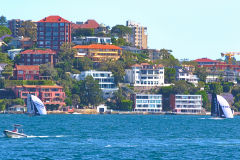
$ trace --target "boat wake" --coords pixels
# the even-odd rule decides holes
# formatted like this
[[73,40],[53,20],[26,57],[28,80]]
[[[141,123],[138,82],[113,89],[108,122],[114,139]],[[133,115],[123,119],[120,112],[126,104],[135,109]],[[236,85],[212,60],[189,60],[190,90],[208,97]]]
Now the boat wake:
[[55,138],[53,137],[57,138],[62,137],[67,137],[63,135],[49,136],[36,136],[30,135],[32,136],[27,136],[27,138]]

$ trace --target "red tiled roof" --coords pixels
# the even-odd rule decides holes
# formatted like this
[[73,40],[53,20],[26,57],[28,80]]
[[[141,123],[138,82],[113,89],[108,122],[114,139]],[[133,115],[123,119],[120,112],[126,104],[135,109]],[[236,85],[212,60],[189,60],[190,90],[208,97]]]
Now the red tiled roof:
[[151,64],[145,63],[141,63],[141,66],[145,65],[149,65]]
[[46,17],[43,19],[37,22],[44,22],[59,23],[72,23],[67,20],[59,16],[49,16],[47,17]]
[[56,54],[56,51],[49,49],[42,50],[40,49],[29,50],[31,49],[27,50],[26,50],[20,53],[21,54]]
[[78,49],[117,49],[121,50],[123,49],[119,47],[114,45],[110,45],[98,44],[93,44],[89,45],[78,45],[73,47],[73,48]]
[[214,60],[212,60],[208,58],[203,58],[194,60],[196,62],[218,62],[220,61]]
[[35,70],[39,71],[39,66],[37,65],[16,65],[15,69],[16,67],[16,70]]
[[135,64],[130,67],[141,67],[141,65],[139,64]]
[[88,20],[83,24],[72,24],[72,28],[74,29],[78,29],[82,28],[83,30],[83,28],[88,29],[92,28],[95,29],[99,27],[99,24],[94,20]]

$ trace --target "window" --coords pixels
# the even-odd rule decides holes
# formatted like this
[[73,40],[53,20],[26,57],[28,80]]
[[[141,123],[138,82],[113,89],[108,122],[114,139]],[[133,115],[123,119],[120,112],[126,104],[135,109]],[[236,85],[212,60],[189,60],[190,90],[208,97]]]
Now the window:
[[64,26],[65,24],[64,23],[60,23],[60,26]]
[[23,72],[24,71],[20,70],[19,69],[18,74],[23,74]]

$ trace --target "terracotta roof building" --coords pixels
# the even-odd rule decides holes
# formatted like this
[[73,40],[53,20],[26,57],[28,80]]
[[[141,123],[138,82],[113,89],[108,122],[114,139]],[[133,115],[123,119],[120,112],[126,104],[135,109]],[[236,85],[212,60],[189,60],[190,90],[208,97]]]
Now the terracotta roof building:
[[39,80],[39,66],[33,65],[34,66],[30,65],[16,65],[16,67],[14,69],[14,78],[17,80]]
[[99,25],[95,20],[90,20],[92,19],[88,20],[85,22],[81,24],[72,24],[72,29],[96,29],[100,26]]
[[75,57],[77,58],[86,57],[84,56],[88,57],[95,62],[102,62],[108,59],[117,60],[119,59],[122,54],[122,48],[119,47],[114,45],[110,45],[96,44],[93,44],[89,45],[79,45],[72,47],[78,50],[78,52],[76,56]]
[[20,86],[16,86],[12,88],[13,92],[14,92],[16,97],[24,99],[26,105],[27,95],[27,94],[31,94],[36,96],[40,98],[46,106],[48,110],[48,106],[46,105],[56,105],[61,106],[66,105],[64,101],[65,97],[65,92],[63,91],[63,87],[55,85],[54,86],[40,85],[24,85]]
[[30,50],[26,50],[20,53],[21,57],[21,64],[26,65],[39,65],[49,63],[53,65],[56,63],[56,51],[49,49],[35,49],[31,50],[29,49]]
[[59,16],[49,16],[37,22],[37,46],[40,48],[50,48],[54,50],[59,51],[62,44],[67,42],[71,42],[71,25],[72,23],[65,19]]

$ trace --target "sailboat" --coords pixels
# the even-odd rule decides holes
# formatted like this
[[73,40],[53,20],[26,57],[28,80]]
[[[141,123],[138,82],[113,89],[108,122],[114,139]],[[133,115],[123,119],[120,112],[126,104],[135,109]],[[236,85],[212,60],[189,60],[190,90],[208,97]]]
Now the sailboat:
[[42,101],[37,97],[33,95],[29,94],[27,96],[27,113],[30,115],[46,115],[47,113],[46,109]]
[[229,104],[226,100],[226,99],[219,95],[217,95],[214,93],[213,92],[212,97],[211,112],[211,116],[218,118],[233,118],[233,111],[231,109]]

